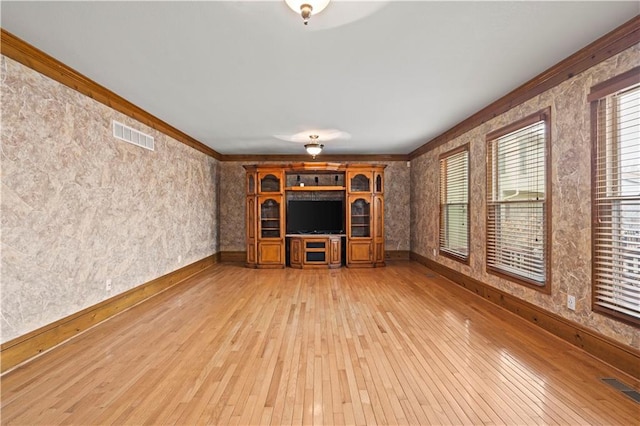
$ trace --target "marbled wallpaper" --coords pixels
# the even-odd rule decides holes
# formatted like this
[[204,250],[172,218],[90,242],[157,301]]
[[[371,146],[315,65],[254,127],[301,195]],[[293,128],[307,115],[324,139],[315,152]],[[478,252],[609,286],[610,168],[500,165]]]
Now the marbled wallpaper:
[[[245,251],[245,171],[242,164],[256,164],[256,162],[249,163],[243,162],[221,162],[220,167],[220,251]],[[410,170],[405,161],[378,162],[377,164],[387,164],[385,171],[385,242],[387,250],[409,250],[409,217],[410,213],[409,190]]]
[[[1,57],[2,141],[0,163],[2,175],[0,208],[1,222],[1,340],[5,342],[156,278],[218,252],[218,161],[36,72],[10,59]],[[156,151],[149,151],[112,137],[112,119],[154,136]],[[111,280],[112,290],[106,291],[106,280]]]
[[[640,47],[636,46],[625,51],[497,117],[413,160],[411,166],[411,250],[417,253],[552,312],[635,348],[640,348],[640,335],[638,329],[591,311],[591,172],[590,107],[586,99],[591,87],[640,64]],[[547,107],[551,107],[551,164],[552,182],[551,195],[552,207],[551,230],[551,294],[547,295],[487,273],[485,269],[485,260],[486,134]],[[471,213],[470,262],[468,266],[438,255],[434,251],[438,246],[439,207],[438,192],[438,155],[466,143],[470,143],[470,209]],[[576,295],[577,307],[575,312],[566,308],[566,294]]]

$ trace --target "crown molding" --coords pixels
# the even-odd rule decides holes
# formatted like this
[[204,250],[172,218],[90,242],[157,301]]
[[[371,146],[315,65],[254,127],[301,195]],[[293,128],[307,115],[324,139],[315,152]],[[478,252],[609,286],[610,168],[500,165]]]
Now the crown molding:
[[364,162],[371,161],[375,162],[396,161],[408,161],[410,157],[406,154],[364,154],[342,155],[318,155],[317,159],[312,159],[310,155],[297,154],[293,155],[270,155],[222,155],[221,161],[226,162],[301,162],[307,163],[312,162]]
[[214,150],[188,135],[137,106],[59,61],[5,30],[0,28],[0,53],[56,81],[93,99],[148,126],[165,134],[188,146],[216,159],[220,160],[222,156]]
[[548,90],[607,59],[635,45],[640,43],[640,14],[578,51],[474,114],[438,136],[432,139],[410,153],[409,158],[414,159],[498,116]]
[[[418,157],[550,89],[601,62],[633,46],[640,43],[640,14],[625,23],[502,97],[408,154],[321,155],[321,161],[407,161]],[[163,121],[34,47],[0,27],[0,53],[44,75],[153,128],[183,143],[220,161],[309,161],[309,155],[223,155]]]

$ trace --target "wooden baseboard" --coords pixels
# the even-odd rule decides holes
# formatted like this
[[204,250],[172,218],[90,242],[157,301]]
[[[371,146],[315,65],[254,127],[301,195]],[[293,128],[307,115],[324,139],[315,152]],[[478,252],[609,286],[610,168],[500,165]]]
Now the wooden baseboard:
[[77,335],[136,304],[153,296],[179,283],[218,262],[220,257],[219,252],[198,261],[99,303],[26,334],[6,342],[0,346],[0,373],[4,373],[16,366]]
[[410,260],[410,251],[406,250],[386,250],[385,253],[385,260]]
[[[220,253],[220,261],[228,263],[246,263],[246,251],[224,251]],[[385,253],[385,260],[410,260],[410,251],[406,250],[387,250]]]
[[220,261],[227,263],[246,263],[246,251],[224,251],[220,253]]
[[416,253],[410,252],[410,258],[428,267],[428,268],[470,291],[517,315],[526,320],[537,325],[547,331],[635,378],[640,380],[640,351],[615,341],[608,337],[588,329],[583,326],[516,297]]

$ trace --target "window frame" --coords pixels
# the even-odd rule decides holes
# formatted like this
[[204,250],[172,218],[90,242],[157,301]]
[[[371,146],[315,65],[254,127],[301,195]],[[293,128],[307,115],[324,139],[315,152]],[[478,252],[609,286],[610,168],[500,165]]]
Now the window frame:
[[[469,264],[471,243],[470,226],[470,205],[471,205],[469,193],[470,169],[470,143],[465,144],[441,154],[438,159],[439,167],[439,222],[438,245],[438,252],[439,254],[467,265]],[[466,212],[466,229],[467,251],[467,256],[459,255],[452,251],[444,249],[441,244],[441,236],[443,232],[445,219],[444,220],[442,208],[448,203],[443,203],[443,195],[442,191],[443,187],[442,178],[442,161],[463,152],[467,154],[467,166],[466,181],[467,189]]]
[[[487,134],[485,139],[486,153],[486,170],[485,223],[485,268],[487,273],[527,287],[546,294],[551,294],[552,284],[551,257],[552,258],[550,238],[552,234],[552,225],[551,221],[552,215],[551,156],[552,141],[551,136],[551,107],[547,107],[523,118]],[[544,134],[545,138],[543,158],[544,170],[544,200],[542,201],[544,226],[543,236],[544,240],[543,245],[544,281],[541,283],[532,279],[489,265],[489,244],[490,238],[489,219],[490,205],[489,194],[492,193],[491,187],[493,183],[493,170],[492,153],[490,149],[491,143],[501,137],[517,131],[540,121],[545,121]]]
[[[596,256],[598,252],[596,241],[597,241],[599,212],[607,207],[598,204],[598,180],[601,175],[610,172],[607,164],[600,170],[598,166],[598,158],[602,150],[607,150],[608,140],[603,144],[599,144],[601,118],[599,112],[600,100],[616,93],[631,89],[640,83],[640,67],[636,67],[628,71],[596,85],[592,87],[587,99],[590,104],[591,150],[591,204],[592,208],[591,217],[591,308],[593,312],[606,316],[637,327],[640,326],[640,319],[616,310],[598,305],[596,296],[598,285],[596,267]],[[616,148],[615,155],[619,154],[619,150]],[[613,141],[616,146],[618,141]]]

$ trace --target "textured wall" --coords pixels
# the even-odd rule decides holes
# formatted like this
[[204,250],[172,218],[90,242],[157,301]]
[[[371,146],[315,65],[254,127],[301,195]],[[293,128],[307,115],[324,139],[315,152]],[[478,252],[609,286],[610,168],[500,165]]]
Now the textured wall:
[[[2,239],[1,273],[2,343],[217,252],[217,161],[7,58],[2,57],[2,103],[1,202],[0,207]],[[113,138],[111,127],[112,118],[155,137],[156,150],[152,152]],[[112,279],[112,290],[108,293],[104,287],[107,279]]]
[[[245,162],[221,162],[220,167],[220,237],[220,251],[245,251],[245,191],[244,182],[245,170],[242,166]],[[385,241],[387,250],[409,250],[409,217],[410,213],[409,190],[410,171],[405,162],[397,161],[393,162],[380,162],[387,165],[385,172]]]
[[387,166],[385,170],[385,210],[384,214],[385,224],[385,246],[386,250],[395,250],[408,251],[410,248],[410,169],[405,161],[398,161],[394,162],[386,162]]
[[[601,315],[591,312],[591,214],[590,193],[591,189],[590,154],[591,150],[590,131],[590,108],[586,99],[591,87],[640,64],[640,48],[634,47],[590,69],[500,116],[413,160],[411,170],[411,250],[534,304],[636,348],[640,348],[640,334],[637,329]],[[548,295],[485,273],[485,243],[486,151],[485,134],[549,106],[551,110],[552,143],[551,156],[552,187],[551,254],[552,294]],[[434,254],[438,241],[438,187],[438,155],[466,143],[470,143],[470,206],[471,216],[470,265],[466,266],[452,260]],[[566,309],[566,294],[576,295],[577,307],[575,312]]]
[[220,251],[246,251],[245,228],[245,198],[246,194],[245,181],[245,170],[240,162],[220,162],[220,171]]

